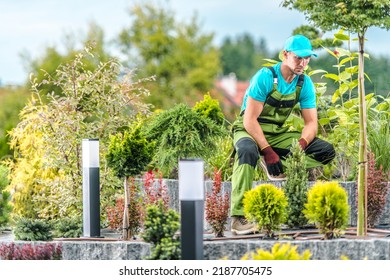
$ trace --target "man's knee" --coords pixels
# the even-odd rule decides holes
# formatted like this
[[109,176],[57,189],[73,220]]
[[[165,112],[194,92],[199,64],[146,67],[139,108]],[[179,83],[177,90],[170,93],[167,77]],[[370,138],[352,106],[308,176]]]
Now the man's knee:
[[321,139],[318,139],[317,137],[317,142],[316,144],[318,151],[314,152],[314,158],[319,162],[320,162],[325,165],[326,164],[330,163],[335,157],[336,153],[335,152],[334,146],[330,143]]
[[243,138],[239,140],[238,140],[235,146],[240,166],[242,164],[248,164],[254,167],[255,167],[259,158],[259,153],[257,144],[255,143],[253,139],[249,138]]

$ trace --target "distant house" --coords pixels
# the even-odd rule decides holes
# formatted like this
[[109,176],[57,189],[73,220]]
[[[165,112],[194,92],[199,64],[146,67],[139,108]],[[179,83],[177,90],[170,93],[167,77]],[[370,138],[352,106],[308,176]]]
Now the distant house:
[[249,85],[249,81],[238,81],[235,74],[233,73],[223,77],[215,81],[215,92],[212,93],[213,97],[219,99],[221,107],[225,115],[228,119],[230,121],[234,120],[239,113],[243,98],[246,90]]

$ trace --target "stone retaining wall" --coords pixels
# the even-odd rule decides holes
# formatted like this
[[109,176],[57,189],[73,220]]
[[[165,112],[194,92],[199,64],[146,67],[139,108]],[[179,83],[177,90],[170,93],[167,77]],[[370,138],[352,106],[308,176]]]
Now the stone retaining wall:
[[[290,243],[294,246],[297,245],[297,250],[300,254],[306,250],[310,250],[312,260],[340,260],[343,255],[351,260],[390,260],[390,239],[374,239],[370,240],[358,239],[337,239],[335,240],[319,240],[297,241],[280,241],[280,243]],[[146,258],[150,253],[150,244],[136,241],[132,242],[112,241],[114,242],[96,241],[77,241],[73,242],[68,241],[64,242],[54,242],[62,245],[62,256],[64,260],[141,260]],[[244,240],[208,241],[204,243],[204,260],[218,260],[224,258],[231,260],[239,260],[246,254],[250,252],[255,252],[257,249],[270,250],[277,241],[268,241],[252,239],[250,240]],[[38,244],[42,242],[33,242],[33,244]],[[23,244],[23,242],[17,242],[17,244]]]

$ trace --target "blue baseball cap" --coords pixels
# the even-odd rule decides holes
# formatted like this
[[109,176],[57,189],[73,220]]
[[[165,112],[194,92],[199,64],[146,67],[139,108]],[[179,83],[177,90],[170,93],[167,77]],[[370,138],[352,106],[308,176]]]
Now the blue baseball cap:
[[312,46],[309,39],[306,37],[302,35],[296,35],[289,37],[286,41],[284,46],[284,50],[295,53],[297,56],[302,57],[313,56],[317,57],[317,54],[312,51]]

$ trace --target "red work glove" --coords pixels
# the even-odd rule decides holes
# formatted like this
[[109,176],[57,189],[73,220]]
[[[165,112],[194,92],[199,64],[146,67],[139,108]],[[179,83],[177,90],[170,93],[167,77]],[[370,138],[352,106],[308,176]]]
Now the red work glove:
[[305,138],[301,137],[298,141],[299,145],[301,146],[302,150],[305,150],[307,148],[308,144],[308,142]]
[[283,173],[283,167],[279,157],[274,151],[271,146],[267,146],[267,147],[261,150],[261,152],[264,156],[264,158],[268,172],[272,175],[275,176],[281,175],[279,174]]

